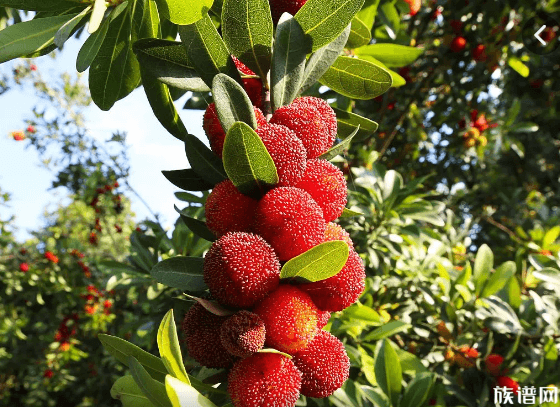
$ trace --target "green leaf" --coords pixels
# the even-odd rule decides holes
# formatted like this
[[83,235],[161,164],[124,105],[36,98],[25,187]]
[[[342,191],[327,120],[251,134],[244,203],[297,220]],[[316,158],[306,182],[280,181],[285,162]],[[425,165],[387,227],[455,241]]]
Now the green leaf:
[[424,405],[424,404],[429,396],[434,382],[434,378],[432,373],[420,373],[414,377],[414,379],[408,384],[399,407],[415,407]]
[[344,48],[350,33],[350,24],[336,39],[313,53],[307,62],[302,80],[302,84],[300,88],[300,93],[302,93],[316,83],[325,73],[336,60]]
[[151,0],[136,0],[134,1],[129,1],[129,7],[132,18],[132,22],[131,41],[134,43],[140,39],[151,38],[157,38],[161,37],[161,26],[157,6],[155,2]]
[[76,64],[76,68],[78,72],[83,72],[88,69],[98,53],[101,46],[105,38],[111,21],[120,15],[127,7],[124,3],[116,7],[108,18],[105,19],[99,29],[89,36],[84,43],[78,53]]
[[108,3],[103,0],[93,0],[93,7],[88,26],[88,33],[92,34],[98,30],[104,18],[105,14],[108,7]]
[[53,43],[56,32],[67,22],[74,18],[78,14],[65,15],[36,19],[12,25],[0,31],[0,64],[18,57],[33,53]]
[[183,291],[198,292],[205,290],[207,288],[203,278],[203,258],[193,257],[186,257],[178,256],[161,261],[152,268],[151,274],[154,279],[160,283]]
[[515,276],[516,268],[516,264],[512,261],[508,261],[499,266],[487,281],[480,295],[481,298],[484,298],[493,295],[499,291],[504,287],[511,277]]
[[327,279],[339,273],[345,265],[349,255],[349,248],[347,243],[342,241],[328,241],[314,247],[302,254],[293,258],[284,264],[281,270],[280,279],[296,278],[308,282],[314,282]]
[[305,69],[306,56],[311,50],[310,45],[299,24],[294,18],[285,13],[280,19],[277,27],[274,51],[272,59],[271,76],[271,91],[272,107],[274,111],[282,106],[290,104],[295,98],[299,92]]
[[182,43],[178,42],[151,38],[149,39],[141,39],[134,44],[133,49],[142,67],[153,75],[160,81],[170,86],[187,91],[200,92],[206,92],[211,90],[200,77],[191,61],[187,55],[186,50]]
[[194,171],[204,180],[214,185],[228,178],[227,177],[223,167],[222,160],[211,151],[204,143],[194,136],[189,133],[185,138],[185,148],[187,157]]
[[143,367],[133,356],[127,356],[127,362],[133,378],[136,383],[142,392],[155,406],[162,407],[171,407],[172,405],[167,395],[164,384],[151,378],[147,371]]
[[165,379],[165,389],[173,407],[217,407],[217,406],[191,386],[188,385],[180,381],[169,375]]
[[252,103],[244,89],[240,84],[228,76],[223,74],[219,74],[214,77],[212,91],[218,117],[223,129],[227,133],[235,122],[244,122],[255,130],[257,127],[257,121]]
[[187,191],[205,191],[211,189],[214,185],[204,180],[192,169],[184,169],[182,170],[162,171],[162,173],[171,183],[177,187]]
[[400,17],[398,12],[394,4],[390,2],[386,2],[381,5],[380,10],[380,17],[382,21],[385,24],[385,28],[389,36],[393,40],[395,40],[400,30]]
[[378,388],[363,385],[359,387],[366,399],[373,403],[374,407],[391,407],[391,402],[387,396]]
[[240,122],[236,122],[227,133],[223,150],[223,162],[226,173],[238,190],[244,194],[255,198],[259,198],[266,193],[266,191],[278,183],[278,176],[274,162],[263,143],[261,139],[254,130],[245,123]]
[[132,51],[130,42],[131,18],[128,8],[111,21],[104,41],[91,65],[89,73],[89,86],[92,99],[101,110],[109,110],[117,100],[121,99],[134,90],[140,82],[140,72],[139,65]]
[[128,356],[132,356],[138,360],[138,362],[142,364],[150,375],[152,377],[156,380],[163,382],[167,373],[167,371],[161,359],[147,352],[135,345],[123,339],[114,336],[103,334],[98,334],[98,338],[101,342],[103,346],[109,353],[123,364],[128,364],[127,360]]
[[403,373],[413,376],[417,375],[418,373],[427,372],[428,370],[423,364],[419,358],[413,354],[409,352],[397,348],[396,351],[399,359],[401,363],[401,368]]
[[[64,11],[68,9],[73,8],[81,5],[75,1],[57,0],[52,0],[48,1],[42,0],[0,0],[0,6],[13,8],[21,10],[31,11],[50,12],[57,12]],[[86,7],[86,4],[83,4],[83,7]]]
[[508,65],[520,75],[525,78],[529,76],[530,72],[529,67],[522,62],[520,58],[514,57],[510,57],[508,60]]
[[193,64],[196,70],[208,87],[212,87],[213,78],[219,73],[223,73],[234,79],[239,83],[242,84],[241,78],[233,60],[225,44],[216,29],[210,17],[206,14],[202,19],[193,24],[180,26],[179,33],[188,58]]
[[508,131],[514,133],[533,133],[538,131],[539,130],[539,126],[535,123],[531,122],[520,122],[508,127]]
[[225,0],[222,9],[222,32],[224,41],[230,52],[238,58],[265,81],[271,64],[271,53],[273,38],[273,24],[268,0]]
[[397,333],[405,331],[411,328],[411,325],[402,321],[391,321],[376,329],[364,337],[363,340],[367,342],[373,341],[377,341],[391,336]]
[[181,211],[175,206],[175,210],[180,213],[181,218],[185,224],[193,233],[202,238],[208,241],[212,242],[216,240],[216,236],[207,228],[206,223],[197,219],[191,217],[185,214]]
[[111,398],[120,400],[123,406],[124,407],[153,407],[154,405],[143,393],[139,386],[137,385],[132,376],[128,375],[120,378],[115,382],[111,388]]
[[169,374],[185,383],[190,385],[190,381],[184,366],[175,323],[174,318],[173,309],[171,309],[165,315],[159,327],[157,335],[157,342],[160,355],[163,362]]
[[360,11],[356,15],[370,30],[374,23],[377,14],[377,10],[380,0],[365,0],[364,4]]
[[396,72],[392,70],[388,69],[388,71],[390,74],[392,78],[393,83],[392,83],[391,87],[396,88],[406,85],[406,80],[400,75]]
[[365,100],[374,98],[386,92],[392,86],[392,79],[390,73],[386,70],[368,61],[342,56],[341,55],[318,82],[329,87],[336,92],[351,98]]
[[342,153],[349,148],[351,142],[354,137],[359,131],[359,127],[354,130],[355,131],[339,143],[324,153],[319,157],[321,159],[330,160]]
[[485,281],[489,278],[491,270],[493,266],[494,258],[493,254],[490,248],[484,243],[479,249],[476,256],[474,266],[473,273],[473,277],[476,289],[477,296],[482,290],[483,285]]
[[64,24],[56,33],[54,39],[54,43],[58,48],[62,48],[62,47],[67,40],[72,34],[77,26],[80,24],[83,19],[91,10],[91,6],[89,6],[80,13]]
[[351,24],[351,31],[348,40],[346,44],[346,48],[356,48],[364,46],[370,43],[372,38],[371,31],[358,17],[353,17]]
[[344,208],[341,218],[345,218],[358,216],[362,216],[364,215],[363,213],[354,211],[347,208]]
[[423,54],[424,49],[420,48],[388,43],[380,43],[378,44],[373,44],[358,48],[354,50],[355,54],[361,57],[365,55],[372,57],[379,61],[388,67],[402,67],[413,63],[419,56]]
[[212,7],[214,0],[156,0],[160,13],[174,24],[181,25],[193,24],[202,19],[207,14],[208,10]]
[[375,377],[378,385],[381,389],[391,400],[393,405],[396,406],[402,389],[402,372],[400,362],[396,353],[388,339],[383,339],[382,342],[377,344],[375,355],[375,366],[374,364]]
[[336,114],[338,127],[338,138],[345,138],[352,134],[357,128],[358,130],[357,137],[361,139],[371,135],[378,129],[378,124],[371,120],[353,113],[344,110],[333,108]]
[[315,51],[331,42],[338,37],[351,22],[353,18],[360,9],[364,3],[364,0],[308,0],[295,16],[295,18],[303,29],[305,35],[310,37],[312,41],[312,50]]

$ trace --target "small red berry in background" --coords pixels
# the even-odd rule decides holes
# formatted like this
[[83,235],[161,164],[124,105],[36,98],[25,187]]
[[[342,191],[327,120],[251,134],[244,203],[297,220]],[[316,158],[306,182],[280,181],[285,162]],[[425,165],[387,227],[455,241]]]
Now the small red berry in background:
[[11,131],[11,135],[15,141],[21,141],[25,139],[26,138],[24,133],[21,131],[13,131],[12,133]]
[[451,51],[457,53],[462,51],[465,49],[467,42],[465,38],[461,36],[456,36],[452,41],[450,47]]
[[89,237],[89,242],[93,245],[97,245],[98,241],[97,233],[93,232],[92,231]]
[[409,5],[410,9],[410,16],[413,16],[417,14],[421,7],[421,0],[403,0]]
[[495,376],[499,375],[501,371],[501,367],[504,361],[504,358],[500,355],[495,354],[491,354],[486,357],[485,362],[487,371],[491,374]]
[[519,384],[514,380],[507,376],[501,376],[496,379],[496,381],[497,385],[494,387],[505,387],[512,390],[515,394],[518,394],[519,390]]
[[114,188],[118,188],[119,186],[119,184],[116,180],[113,185]]
[[37,66],[35,64],[31,64],[30,66],[30,70],[33,71],[37,71]]
[[122,231],[122,227],[117,224],[114,225],[115,228],[117,233],[122,233],[123,229]]
[[49,369],[45,370],[45,371],[43,375],[44,377],[49,379],[53,377],[54,373],[52,370]]
[[59,261],[58,257],[51,252],[50,251],[46,251],[48,252],[45,252],[44,257],[53,263],[58,263]]
[[107,310],[108,310],[113,306],[113,302],[110,300],[105,300],[103,304],[104,308]]
[[65,352],[69,350],[70,348],[70,343],[66,342],[62,342],[59,348],[61,352]]
[[23,255],[27,254],[28,252],[25,248],[21,248],[20,250],[20,254]]
[[480,44],[474,48],[473,53],[473,59],[478,62],[482,62],[486,61],[487,57],[486,52],[485,53],[486,48],[484,45]]
[[28,263],[21,263],[19,266],[19,270],[25,273],[26,272],[29,270],[29,266]]
[[93,315],[96,312],[97,308],[97,304],[95,305],[87,305],[84,307],[85,313],[89,315]]

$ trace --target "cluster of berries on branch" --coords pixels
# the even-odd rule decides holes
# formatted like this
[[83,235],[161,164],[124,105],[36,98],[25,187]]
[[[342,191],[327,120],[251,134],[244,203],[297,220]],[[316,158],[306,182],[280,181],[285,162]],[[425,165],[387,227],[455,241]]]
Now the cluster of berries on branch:
[[[462,135],[463,139],[463,143],[465,148],[469,148],[477,146],[485,147],[487,145],[488,141],[487,137],[482,134],[490,127],[496,127],[497,124],[490,124],[487,120],[485,114],[479,114],[478,110],[471,110],[471,120],[469,125],[469,129]],[[461,121],[460,126],[466,127],[466,121]]]

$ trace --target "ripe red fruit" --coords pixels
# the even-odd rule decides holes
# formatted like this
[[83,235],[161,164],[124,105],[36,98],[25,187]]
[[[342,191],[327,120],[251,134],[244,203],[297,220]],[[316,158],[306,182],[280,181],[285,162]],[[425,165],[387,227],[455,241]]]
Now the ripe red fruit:
[[198,303],[191,307],[185,315],[182,326],[182,329],[186,339],[188,355],[194,359],[203,366],[214,368],[225,368],[230,367],[233,363],[234,357],[228,353],[219,340],[220,328],[227,318],[213,314],[208,311]]
[[30,133],[34,133],[36,132],[36,128],[34,126],[30,125],[29,125],[26,130],[26,131]]
[[516,395],[519,391],[519,384],[514,380],[507,376],[501,376],[496,379],[498,388],[499,387],[505,387],[511,389]]
[[266,332],[265,325],[261,318],[256,314],[248,311],[241,311],[228,318],[221,326],[220,337],[222,345],[233,355],[241,357],[248,357],[263,348],[265,342]]
[[319,311],[318,314],[318,322],[317,326],[319,330],[320,329],[324,328],[327,324],[330,318],[331,314],[329,311]]
[[450,47],[451,51],[457,53],[462,51],[465,49],[467,42],[465,38],[461,36],[456,36],[452,41]]
[[254,227],[255,231],[271,244],[281,261],[286,261],[302,253],[323,242],[326,225],[321,208],[306,191],[292,187],[279,187],[268,192],[259,202],[256,213]]
[[207,228],[219,237],[229,232],[245,232],[250,230],[254,219],[254,213],[257,207],[258,201],[254,200],[238,191],[234,185],[230,180],[226,180],[216,185],[208,197],[205,206]]
[[17,141],[21,141],[25,139],[26,138],[25,134],[21,131],[12,131],[11,134],[14,140]]
[[[243,78],[242,80],[244,88],[252,103],[255,107],[262,108],[262,97],[263,87],[262,80],[258,78]],[[243,75],[256,76],[256,73],[254,72],[234,56],[231,56],[237,68],[241,73]]]
[[59,262],[59,261],[58,257],[51,252],[50,251],[46,251],[48,252],[45,252],[44,257],[50,261],[50,262],[55,263],[55,264]]
[[[203,117],[203,128],[209,140],[212,151],[218,156],[222,158],[223,145],[225,140],[226,134],[220,123],[217,113],[215,103],[211,103],[207,108]],[[255,113],[257,120],[257,125],[260,126],[267,123],[265,118],[261,110],[255,107]]]
[[306,167],[306,158],[307,152],[301,140],[297,138],[296,134],[285,126],[273,124],[267,124],[260,127],[256,130],[266,148],[274,162],[276,167],[279,179],[278,186],[294,186],[300,181],[304,174]]
[[49,369],[45,370],[45,371],[43,375],[44,377],[49,379],[53,377],[54,373],[52,370]]
[[307,159],[316,158],[327,151],[333,144],[335,140],[337,131],[337,125],[336,116],[333,110],[324,99],[313,97],[302,97],[297,99],[291,104],[280,108],[275,112],[270,121],[271,123],[283,125],[291,129],[302,142],[307,151]]
[[337,338],[328,332],[324,331],[320,331],[305,349],[295,354],[293,360],[295,365],[302,373],[302,379],[301,394],[310,397],[321,398],[326,397],[334,393],[349,377],[350,362],[342,342]]
[[113,307],[113,302],[110,300],[105,300],[103,304],[104,308],[104,309],[108,310]]
[[322,208],[325,221],[329,222],[338,218],[342,213],[347,202],[347,188],[346,181],[343,174],[338,168],[328,161],[317,159],[307,161],[307,167],[302,179],[296,186],[308,192],[315,201]]
[[277,290],[273,292],[254,308],[253,312],[259,315],[265,324],[266,330],[266,345],[284,352],[292,354],[305,348],[311,341],[318,331],[318,310],[308,294],[291,285],[280,285]]
[[301,374],[292,361],[284,355],[272,353],[258,353],[235,363],[228,376],[228,390],[234,407],[294,407],[299,397],[299,392],[301,385]]
[[273,22],[276,24],[279,20],[283,13],[287,12],[293,16],[298,12],[301,7],[305,4],[307,0],[270,0],[270,5]]
[[29,264],[27,263],[21,263],[19,266],[19,270],[25,273],[26,272],[29,270]]
[[481,114],[474,122],[473,126],[478,129],[481,133],[487,129],[488,129],[489,126],[486,118],[484,114]]
[[272,247],[260,236],[248,233],[234,232],[225,235],[215,242],[207,253],[204,260],[204,280],[208,286],[212,295],[223,305],[240,308],[248,308],[253,306],[279,285],[280,279],[280,263]]
[[348,232],[341,227],[337,224],[330,222],[326,225],[325,236],[325,241],[343,241],[348,244],[349,248],[353,248],[353,243]]
[[479,44],[474,48],[473,53],[473,59],[476,61],[481,62],[486,61],[487,57],[486,53],[485,52],[485,46],[481,44]]
[[500,355],[495,354],[491,354],[486,357],[485,362],[487,371],[491,374],[495,376],[499,376],[501,369],[501,367],[504,361],[504,358]]
[[413,16],[417,14],[421,7],[421,0],[403,0],[409,5],[410,9],[410,15]]
[[98,238],[96,233],[95,232],[91,232],[89,236],[89,242],[93,245],[97,245],[98,243]]
[[365,271],[363,263],[359,255],[352,249],[351,249],[346,263],[340,272],[334,276],[325,280],[298,285],[299,288],[309,294],[317,306],[321,310],[334,312],[343,310],[357,301],[365,287]]

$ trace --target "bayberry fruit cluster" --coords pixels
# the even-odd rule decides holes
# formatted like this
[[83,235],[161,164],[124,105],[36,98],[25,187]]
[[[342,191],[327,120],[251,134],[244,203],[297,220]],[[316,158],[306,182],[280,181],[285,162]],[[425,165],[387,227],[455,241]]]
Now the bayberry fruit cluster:
[[[331,312],[341,311],[357,301],[365,286],[365,270],[360,256],[355,252],[349,234],[332,221],[341,216],[347,201],[346,179],[338,168],[320,157],[332,147],[337,133],[337,123],[334,111],[324,100],[312,97],[302,97],[276,111],[268,122],[259,109],[255,107],[258,125],[256,131],[275,164],[279,182],[258,200],[242,194],[230,179],[217,184],[205,203],[207,226],[217,237],[204,258],[204,278],[213,300],[231,311],[232,315],[217,315],[197,302],[184,317],[183,328],[188,354],[205,367],[229,369],[228,391],[235,407],[294,406],[300,394],[310,397],[327,397],[341,387],[349,375],[350,362],[342,342],[322,328],[327,324]],[[283,263],[327,241],[344,241],[349,246],[349,256],[342,270],[332,277],[317,282],[304,282],[281,278],[281,267]],[[212,103],[204,114],[204,127],[214,153],[221,157],[226,135],[217,117],[216,108]]]

